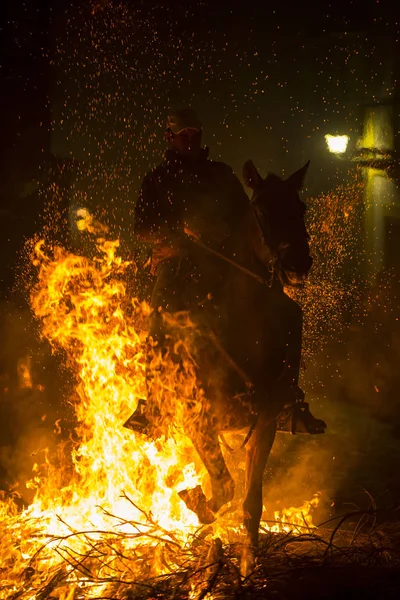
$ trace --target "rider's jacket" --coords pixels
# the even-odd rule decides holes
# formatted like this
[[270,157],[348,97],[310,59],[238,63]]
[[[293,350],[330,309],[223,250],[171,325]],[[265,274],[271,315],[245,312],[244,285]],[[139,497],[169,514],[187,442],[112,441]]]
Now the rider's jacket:
[[221,162],[213,161],[208,158],[208,149],[202,149],[198,159],[194,162],[187,160],[176,152],[168,150],[162,163],[146,175],[143,181],[135,209],[135,232],[139,239],[152,243],[155,247],[173,241],[175,236],[181,236],[186,228],[197,233],[202,242],[215,248],[220,247],[247,211],[249,204],[248,198],[241,184],[229,166]]

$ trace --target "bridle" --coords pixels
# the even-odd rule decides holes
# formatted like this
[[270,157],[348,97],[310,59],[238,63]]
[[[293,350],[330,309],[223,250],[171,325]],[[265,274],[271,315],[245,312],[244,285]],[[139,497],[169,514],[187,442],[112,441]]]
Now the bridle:
[[250,202],[251,207],[260,233],[261,239],[263,245],[268,247],[270,251],[272,256],[268,264],[268,269],[270,276],[267,286],[271,288],[275,279],[276,265],[278,258],[276,251],[272,250],[269,244],[267,244],[267,238],[264,226],[260,218],[259,212],[256,205],[256,201],[254,199],[254,193],[253,198]]

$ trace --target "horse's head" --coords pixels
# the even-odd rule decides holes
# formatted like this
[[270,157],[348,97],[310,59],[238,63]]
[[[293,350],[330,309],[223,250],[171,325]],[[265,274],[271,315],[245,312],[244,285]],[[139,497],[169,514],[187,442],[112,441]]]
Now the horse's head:
[[243,168],[244,181],[253,191],[251,202],[256,219],[257,231],[254,241],[254,249],[259,259],[265,264],[272,268],[284,286],[295,286],[301,284],[307,276],[312,264],[312,260],[309,250],[309,239],[304,220],[306,207],[299,197],[299,192],[302,188],[305,175],[308,168],[309,161],[303,168],[291,175],[288,179],[284,180],[270,173],[264,180],[259,174],[252,161],[247,161]]

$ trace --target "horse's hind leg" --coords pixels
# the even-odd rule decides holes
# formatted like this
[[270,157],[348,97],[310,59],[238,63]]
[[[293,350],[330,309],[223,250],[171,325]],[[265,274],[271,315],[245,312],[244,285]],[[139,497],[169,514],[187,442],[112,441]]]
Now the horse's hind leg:
[[262,482],[264,470],[274,441],[276,430],[276,423],[275,419],[267,419],[260,414],[256,427],[248,443],[246,451],[246,474],[245,499],[243,504],[244,518],[244,524],[249,536],[250,544],[255,547],[258,545],[259,524],[261,519],[263,503],[262,500]]
[[210,421],[212,420],[204,415],[198,419],[185,430],[191,440],[203,463],[210,477],[212,495],[211,499],[207,502],[207,506],[214,514],[225,504],[233,499],[234,493],[234,482],[227,467],[223,456],[218,438],[218,434],[217,430]]

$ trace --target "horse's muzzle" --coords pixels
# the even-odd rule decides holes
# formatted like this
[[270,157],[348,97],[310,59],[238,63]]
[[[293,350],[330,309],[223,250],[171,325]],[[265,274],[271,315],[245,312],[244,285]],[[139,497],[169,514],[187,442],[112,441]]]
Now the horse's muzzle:
[[281,279],[284,285],[293,286],[297,287],[303,284],[308,276],[313,260],[308,251],[301,251],[294,253],[293,251],[287,254],[282,259],[280,263],[280,269],[282,274]]

